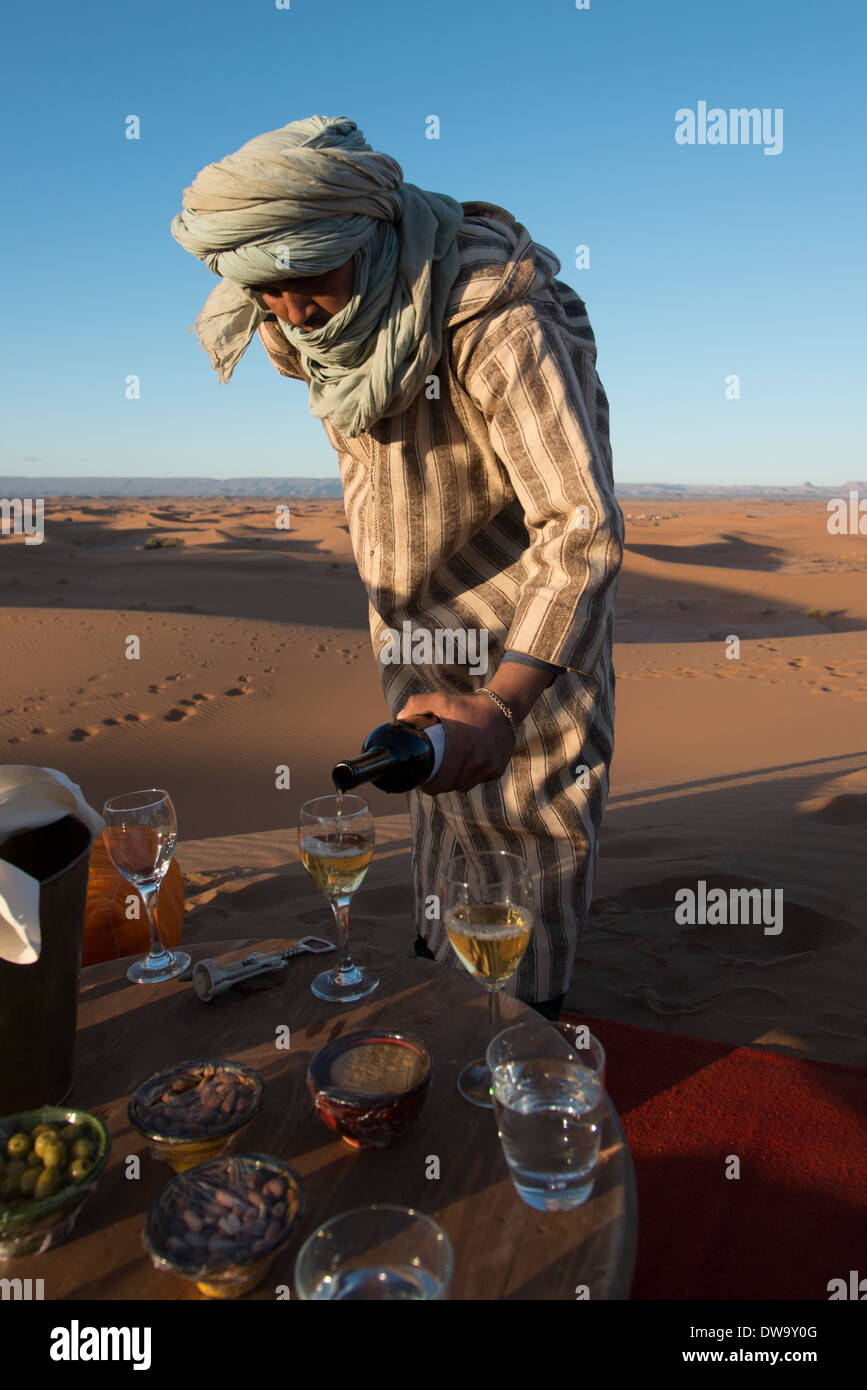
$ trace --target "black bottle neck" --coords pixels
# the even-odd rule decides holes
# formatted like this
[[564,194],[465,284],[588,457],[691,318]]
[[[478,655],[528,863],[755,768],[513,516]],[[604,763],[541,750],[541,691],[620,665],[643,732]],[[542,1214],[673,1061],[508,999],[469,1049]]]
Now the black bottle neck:
[[348,791],[367,781],[371,780],[394,764],[394,753],[386,747],[377,747],[349,759],[343,760],[333,768],[332,779],[337,791]]

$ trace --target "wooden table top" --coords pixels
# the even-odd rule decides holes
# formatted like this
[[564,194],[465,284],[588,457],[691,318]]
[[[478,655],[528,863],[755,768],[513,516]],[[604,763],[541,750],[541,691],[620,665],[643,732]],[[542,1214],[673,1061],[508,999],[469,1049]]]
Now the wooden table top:
[[[264,1282],[246,1298],[275,1299],[278,1285],[292,1285],[295,1259],[304,1239],[322,1222],[353,1207],[378,1201],[416,1207],[441,1223],[455,1250],[451,1299],[576,1299],[576,1286],[588,1285],[590,1299],[627,1299],[634,1266],[637,1223],[633,1165],[615,1112],[609,1101],[599,1167],[591,1199],[572,1213],[543,1213],[526,1206],[514,1191],[491,1112],[472,1106],[456,1090],[456,1075],[466,1062],[483,1054],[488,1041],[486,991],[466,973],[413,958],[400,958],[365,946],[357,954],[381,975],[376,993],[351,1005],[327,1004],[310,993],[310,980],[337,956],[295,957],[280,985],[255,993],[231,992],[206,1005],[197,1000],[189,982],[137,987],[126,980],[127,959],[92,967],[82,972],[75,1082],[66,1104],[96,1111],[108,1125],[112,1140],[111,1160],[66,1242],[42,1255],[5,1264],[4,1273],[43,1279],[45,1299],[201,1299],[194,1283],[154,1269],[141,1241],[145,1213],[173,1172],[149,1154],[146,1141],[128,1124],[127,1099],[148,1076],[165,1067],[196,1057],[227,1056],[253,1066],[265,1080],[264,1104],[236,1142],[236,1151],[271,1153],[291,1162],[306,1188],[306,1211],[294,1238],[275,1258]],[[424,1038],[434,1054],[434,1072],[426,1104],[418,1121],[400,1141],[385,1150],[355,1151],[326,1128],[314,1109],[306,1084],[306,1068],[317,1049],[343,1033],[373,1026],[409,1029]],[[287,940],[195,943],[190,949],[194,960],[285,949]],[[539,1015],[505,994],[500,1000],[503,1023]],[[140,1178],[126,1177],[126,1158],[140,1153]],[[289,1051],[275,1045],[281,1025],[291,1029]],[[425,1177],[432,1154],[440,1158],[440,1178]]]

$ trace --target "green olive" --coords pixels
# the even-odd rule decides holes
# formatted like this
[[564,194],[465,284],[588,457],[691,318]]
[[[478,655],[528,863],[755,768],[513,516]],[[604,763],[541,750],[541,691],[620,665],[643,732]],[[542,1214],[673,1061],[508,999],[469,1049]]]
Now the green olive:
[[80,1130],[78,1125],[71,1123],[62,1127],[58,1136],[65,1146],[69,1147],[80,1138]]
[[16,1183],[24,1171],[26,1171],[27,1165],[25,1161],[18,1159],[14,1159],[7,1163],[5,1175],[5,1180],[14,1180]]
[[39,1155],[35,1150],[32,1150],[27,1156],[26,1162],[29,1168],[42,1168],[43,1164],[42,1160]]
[[19,1191],[22,1196],[32,1196],[36,1189],[41,1173],[45,1170],[41,1169],[28,1168],[19,1180]]
[[50,1143],[43,1148],[41,1156],[46,1169],[55,1168],[61,1168],[66,1162],[67,1156],[65,1148],[59,1141],[54,1143]]
[[58,1167],[45,1168],[38,1177],[35,1187],[35,1196],[40,1199],[54,1194],[61,1187],[61,1175]]
[[24,1132],[18,1132],[10,1138],[7,1144],[7,1150],[8,1156],[12,1159],[24,1159],[30,1151],[32,1147],[32,1142],[30,1136]]
[[67,1172],[68,1180],[73,1182],[77,1181],[86,1176],[89,1171],[91,1166],[89,1161],[85,1158],[79,1158],[74,1159],[69,1165]]
[[83,1159],[88,1160],[92,1158],[96,1150],[96,1146],[92,1141],[85,1138],[79,1138],[73,1144],[71,1150],[72,1157],[76,1159]]
[[40,1124],[35,1127],[32,1132],[32,1137],[34,1141],[41,1134],[47,1134],[53,1137],[57,1135],[57,1126],[46,1124]]
[[43,1132],[35,1139],[34,1150],[42,1159],[47,1148],[52,1147],[58,1143],[58,1139],[56,1133],[49,1133]]

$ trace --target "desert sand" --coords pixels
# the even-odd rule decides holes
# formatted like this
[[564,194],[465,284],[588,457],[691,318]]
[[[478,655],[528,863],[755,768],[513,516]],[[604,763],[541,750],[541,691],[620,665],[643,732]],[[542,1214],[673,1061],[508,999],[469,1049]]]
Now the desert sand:
[[[592,916],[581,945],[567,1007],[595,1016],[739,1043],[757,1043],[824,1060],[867,1064],[864,982],[867,977],[867,537],[829,535],[822,500],[652,503],[623,501],[628,543],[618,602],[616,751]],[[78,783],[97,810],[110,794],[154,784],[171,789],[181,825],[178,858],[188,887],[185,943],[329,931],[329,911],[298,862],[295,827],[302,801],[329,790],[333,762],[357,750],[368,730],[387,716],[368,635],[366,597],[356,572],[340,500],[291,500],[291,529],[275,527],[275,503],[209,499],[46,499],[45,542],[27,546],[18,535],[0,538],[2,677],[0,684],[0,762],[58,767]],[[415,934],[410,908],[408,819],[404,801],[372,790],[379,849],[355,902],[353,936],[360,956],[367,941],[409,954]],[[783,890],[783,930],[769,935],[760,924],[687,926],[674,923],[674,892],[698,885]],[[280,766],[289,767],[289,788],[274,785]]]

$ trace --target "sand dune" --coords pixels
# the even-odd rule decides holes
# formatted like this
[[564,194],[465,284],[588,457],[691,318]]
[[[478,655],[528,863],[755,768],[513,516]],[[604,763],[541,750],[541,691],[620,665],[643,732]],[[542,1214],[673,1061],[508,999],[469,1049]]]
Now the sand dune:
[[[593,1014],[731,1041],[758,1041],[830,1060],[867,1063],[863,989],[867,959],[865,820],[867,811],[867,545],[863,536],[829,536],[822,498],[625,503],[627,544],[616,631],[617,733],[611,798],[602,841],[594,909],[579,954],[568,1004]],[[186,935],[191,942],[327,930],[329,913],[298,862],[294,828],[302,801],[329,789],[330,767],[386,715],[367,632],[367,601],[355,569],[340,500],[290,499],[291,529],[276,527],[278,499],[125,497],[46,500],[46,540],[36,547],[15,536],[0,539],[2,678],[0,689],[0,760],[58,767],[80,783],[93,803],[141,785],[167,785],[177,804],[189,906]],[[355,903],[355,937],[409,952],[414,934],[408,878],[409,826],[403,801],[372,791],[379,840],[374,866]],[[722,888],[783,891],[783,929],[774,936],[757,924],[676,926],[674,894],[702,882]],[[281,765],[290,767],[290,788],[277,790],[274,776]],[[130,637],[139,638],[139,655],[129,660]]]

